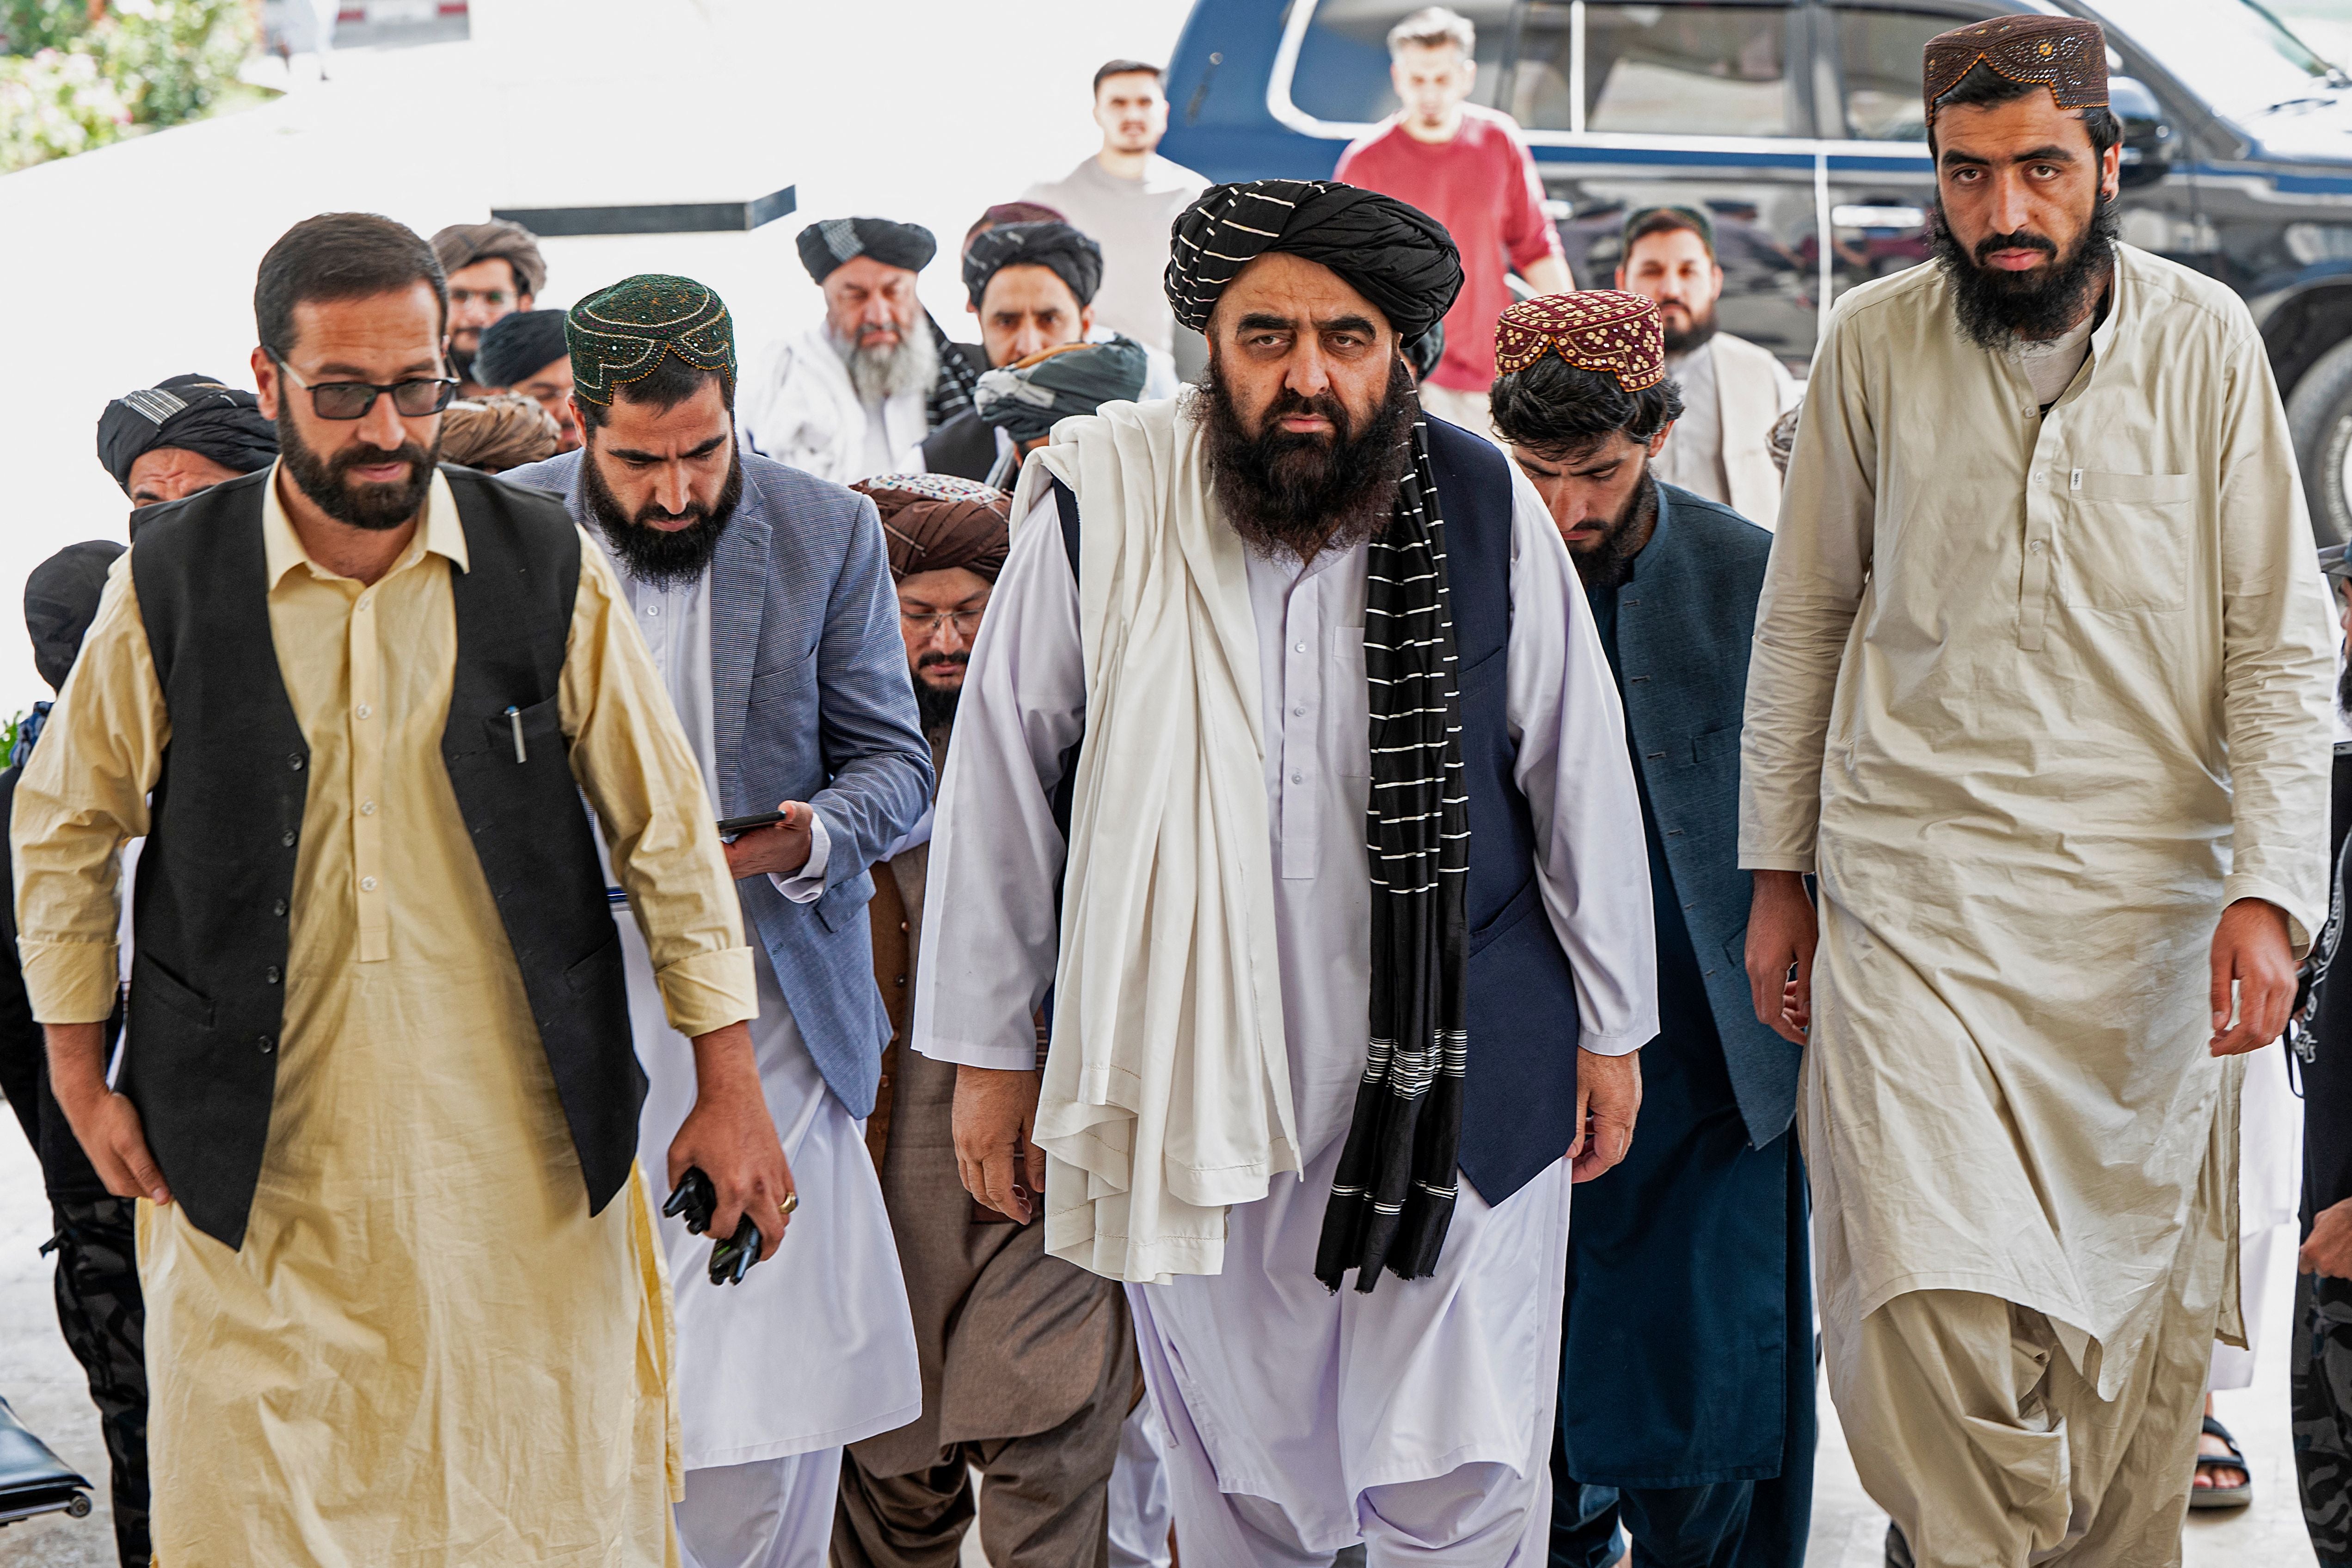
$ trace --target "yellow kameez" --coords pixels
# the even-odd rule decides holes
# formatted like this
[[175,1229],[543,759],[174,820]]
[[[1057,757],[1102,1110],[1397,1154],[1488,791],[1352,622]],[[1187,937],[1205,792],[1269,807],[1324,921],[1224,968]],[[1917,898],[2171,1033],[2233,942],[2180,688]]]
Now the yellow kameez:
[[[668,1292],[642,1172],[594,1216],[516,965],[439,752],[457,655],[448,563],[465,567],[465,533],[446,483],[437,480],[414,545],[373,586],[335,575],[308,559],[270,489],[264,516],[272,632],[286,687],[311,753],[292,916],[285,1017],[268,1142],[243,1248],[232,1252],[169,1207],[139,1206],[152,1404],[149,1436],[159,1565],[677,1564],[669,1506],[681,1486]],[[754,1013],[751,958],[698,773],[601,552],[584,543],[560,703],[575,773],[614,838],[613,861],[642,914],[673,1026],[698,1035]],[[18,795],[15,822],[26,975],[38,1017],[58,1023],[102,1017],[113,994],[114,853],[138,833],[169,727],[128,570],[121,566]]]

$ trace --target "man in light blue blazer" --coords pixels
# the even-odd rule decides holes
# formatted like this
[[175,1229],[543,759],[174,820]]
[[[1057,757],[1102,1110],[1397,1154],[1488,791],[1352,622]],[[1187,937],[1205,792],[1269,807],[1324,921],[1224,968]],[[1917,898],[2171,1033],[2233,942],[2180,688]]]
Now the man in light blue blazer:
[[1643,1096],[1633,1143],[1622,1164],[1578,1190],[1570,1229],[1550,1558],[1551,1568],[1597,1568],[1620,1557],[1619,1528],[1633,1537],[1631,1561],[1714,1568],[1800,1568],[1807,1541],[1815,1437],[1806,1198],[1792,1120],[1801,1052],[1755,1019],[1741,948],[1751,888],[1736,855],[1741,723],[1750,642],[1771,535],[1728,509],[1655,479],[1649,470],[1681,410],[1654,304],[1635,296],[1597,290],[1517,303],[1501,319],[1523,334],[1490,395],[1495,427],[1547,503],[1574,561],[1622,698],[1648,846],[1658,958],[1659,1036],[1641,1052]]
[[[751,1062],[792,1169],[777,1261],[716,1289],[711,1242],[665,1218],[661,1237],[676,1293],[678,1392],[687,1481],[677,1521],[685,1561],[698,1568],[824,1560],[830,1533],[843,1445],[907,1424],[921,1410],[912,1321],[881,1191],[858,1124],[872,1111],[890,1025],[874,981],[867,916],[872,865],[921,817],[933,788],[931,749],[920,734],[882,531],[871,501],[738,447],[732,325],[719,297],[688,279],[649,276],[629,279],[575,305],[565,322],[583,448],[503,476],[556,492],[608,559],[700,766],[709,798],[694,805],[723,819],[781,812],[783,820],[736,833],[728,849],[759,963]],[[667,1192],[683,1173],[665,1168],[670,1131],[693,1106],[696,1047],[666,1026],[649,960],[621,910],[635,1039],[649,1081],[638,1146],[647,1178]]]

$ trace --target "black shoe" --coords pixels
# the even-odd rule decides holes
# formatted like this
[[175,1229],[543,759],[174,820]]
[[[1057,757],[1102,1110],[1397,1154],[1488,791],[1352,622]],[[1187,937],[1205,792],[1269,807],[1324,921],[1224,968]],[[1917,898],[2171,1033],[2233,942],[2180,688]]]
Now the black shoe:
[[1885,1568],[1916,1568],[1916,1559],[1899,1528],[1890,1521],[1885,1541]]

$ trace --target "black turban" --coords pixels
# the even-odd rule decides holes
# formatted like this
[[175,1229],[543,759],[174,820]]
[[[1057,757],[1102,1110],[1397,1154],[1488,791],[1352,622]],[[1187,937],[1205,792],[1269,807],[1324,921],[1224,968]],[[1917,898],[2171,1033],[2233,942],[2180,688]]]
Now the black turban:
[[54,689],[61,688],[98,610],[99,601],[113,562],[124,552],[124,545],[108,541],[89,541],[68,546],[32,570],[25,586],[25,615],[39,675]]
[[568,355],[564,327],[565,312],[556,309],[510,312],[483,330],[471,368],[474,381],[486,387],[501,388],[513,386],[541,368]]
[[1444,319],[1465,281],[1458,252],[1444,226],[1418,209],[1388,195],[1334,182],[1267,179],[1213,186],[1179,216],[1171,231],[1171,258],[1165,275],[1166,296],[1179,322],[1202,331],[1223,290],[1246,264],[1266,251],[1286,252],[1330,268],[1382,311],[1400,338],[1410,341]]
[[207,375],[190,374],[172,377],[154,387],[133,391],[108,404],[98,423],[97,452],[101,463],[128,495],[132,465],[145,453],[162,447],[185,449],[244,474],[268,467],[279,455],[275,426],[259,413],[256,395],[227,386]]
[[796,239],[799,255],[813,279],[820,284],[838,267],[860,256],[868,256],[883,265],[920,271],[936,255],[936,240],[929,229],[870,216],[815,222],[802,230]]
[[989,282],[1004,268],[1020,264],[1048,268],[1066,284],[1082,308],[1091,304],[1100,285],[1104,265],[1101,248],[1096,241],[1067,224],[1056,222],[1024,222],[994,226],[972,237],[964,253],[961,276],[972,307],[978,310]]

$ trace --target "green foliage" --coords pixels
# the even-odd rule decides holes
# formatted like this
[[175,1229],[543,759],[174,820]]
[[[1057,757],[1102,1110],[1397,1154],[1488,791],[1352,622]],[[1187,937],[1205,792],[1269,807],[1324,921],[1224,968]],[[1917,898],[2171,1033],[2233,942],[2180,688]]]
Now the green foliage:
[[20,710],[0,725],[0,766],[5,766],[14,751],[23,725],[29,713]]
[[236,71],[257,45],[254,11],[247,0],[107,0],[94,19],[88,0],[0,0],[0,173],[97,147],[148,129],[181,123],[211,112],[237,88]]

